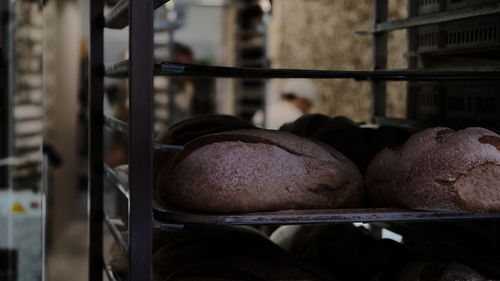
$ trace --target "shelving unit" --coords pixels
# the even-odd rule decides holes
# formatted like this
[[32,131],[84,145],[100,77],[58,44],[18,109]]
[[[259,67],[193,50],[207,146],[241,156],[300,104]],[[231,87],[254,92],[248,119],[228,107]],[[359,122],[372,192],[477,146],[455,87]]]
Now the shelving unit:
[[43,18],[41,13],[32,13],[33,9],[40,9],[39,3],[17,2],[13,5],[16,21],[13,27],[13,46],[11,63],[13,67],[11,79],[13,78],[11,88],[11,119],[11,155],[32,159],[36,161],[27,161],[22,165],[12,170],[13,184],[15,189],[30,187],[37,190],[41,188],[40,183],[41,170],[40,163],[44,124],[43,119],[44,113],[42,101],[43,86],[42,81],[42,22]]
[[[174,36],[175,32],[178,28],[177,23],[168,21],[168,16],[169,12],[167,8],[163,6],[162,8],[155,10],[154,31],[154,36],[157,37],[166,37],[163,41],[155,42],[154,45],[155,60],[169,60],[169,56],[172,56],[173,52]],[[159,132],[159,130],[169,123],[171,116],[169,113],[172,106],[171,102],[173,93],[172,84],[173,80],[166,77],[154,77],[154,122],[153,129],[155,134]]]
[[0,165],[0,190],[10,187],[16,190],[30,188],[37,190],[41,188],[39,179],[41,174],[40,162],[43,130],[42,83],[41,69],[42,65],[42,53],[41,22],[42,18],[41,14],[29,13],[33,8],[38,8],[39,3],[18,2],[12,3],[7,2],[0,4],[1,19],[2,21],[0,33],[0,85],[0,159],[7,161],[9,157],[20,157],[24,161],[17,161],[17,165],[10,166]]
[[[448,67],[452,64],[461,68],[496,68],[500,63],[500,58],[497,54],[500,47],[500,24],[498,17],[500,6],[500,1],[496,0],[474,1],[437,1],[431,10],[417,1],[409,7],[409,14],[415,18],[432,18],[426,26],[414,25],[408,29],[409,37],[409,52],[414,56],[410,61],[412,67],[427,68]],[[408,88],[408,118],[415,120],[437,124],[451,124],[452,127],[481,126],[497,131],[500,126],[500,118],[497,113],[499,106],[500,99],[497,94],[500,84],[497,80],[486,83],[452,82],[421,82],[411,83]]]
[[[238,14],[236,22],[237,27],[236,32],[236,65],[242,67],[267,68],[269,65],[267,61],[266,54],[267,29],[264,21],[266,16],[259,5],[258,1],[252,0],[243,2],[246,4],[238,10]],[[236,110],[235,115],[243,119],[251,121],[252,117],[258,109],[263,109],[265,100],[265,91],[266,85],[265,81],[257,80],[239,79],[236,83]]]
[[[179,151],[183,147],[154,144],[153,139],[153,75],[177,76],[181,75],[256,79],[271,78],[320,78],[368,80],[372,82],[373,119],[404,124],[405,120],[391,120],[385,116],[385,81],[407,81],[500,80],[500,68],[484,68],[418,69],[416,65],[410,65],[411,69],[401,70],[386,70],[387,60],[387,31],[413,27],[465,17],[479,16],[499,12],[497,4],[466,10],[449,11],[405,20],[387,22],[388,0],[374,0],[374,58],[372,71],[335,71],[204,66],[173,63],[153,64],[153,9],[168,1],[138,0],[120,0],[107,16],[103,14],[104,0],[92,0],[91,4],[90,81],[90,145],[90,235],[89,280],[96,281],[102,280],[103,269],[110,280],[117,279],[103,258],[103,225],[107,227],[129,259],[129,280],[134,281],[152,279],[152,229],[182,229],[194,224],[209,224],[244,225],[369,222],[423,221],[500,219],[500,214],[471,214],[440,212],[426,212],[392,209],[356,209],[288,211],[231,215],[212,215],[169,209],[156,205],[152,198],[152,150]],[[129,175],[127,179],[103,163],[103,126],[129,136]],[[103,114],[104,77],[129,79],[129,124]],[[103,28],[121,28],[132,22],[129,28],[129,60],[107,66],[103,65]],[[106,179],[127,199],[129,206],[128,222],[107,216],[103,209],[103,184]],[[124,240],[116,226],[121,224],[128,225],[129,241]]]
[[[9,88],[8,83],[9,79],[8,74],[9,72],[7,68],[8,64],[7,62],[8,58],[9,42],[8,38],[10,37],[8,24],[2,24],[0,31],[0,131],[0,159],[8,157],[9,153],[9,121],[10,117],[9,94]],[[8,23],[9,7],[9,2],[3,1],[0,5],[0,20],[5,23]],[[5,166],[0,168],[0,185],[5,187],[10,185],[8,181],[8,168]]]

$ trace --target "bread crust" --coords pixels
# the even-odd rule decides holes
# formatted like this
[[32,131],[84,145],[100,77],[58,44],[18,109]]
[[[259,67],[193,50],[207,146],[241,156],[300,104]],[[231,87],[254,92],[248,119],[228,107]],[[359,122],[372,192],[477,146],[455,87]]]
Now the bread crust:
[[231,227],[212,231],[208,229],[193,233],[184,239],[165,245],[153,256],[153,263],[157,280],[236,280],[240,281],[255,280],[309,280],[313,281],[332,280],[327,274],[292,257],[273,243],[266,237],[254,230],[238,227]]
[[161,200],[189,209],[212,212],[240,212],[297,209],[321,209],[359,206],[363,195],[362,178],[360,172],[351,161],[335,150],[285,132],[266,130],[237,130],[200,137],[187,144],[185,150],[176,157],[172,164],[162,169],[156,183]]
[[500,175],[500,136],[484,128],[469,128],[455,132],[449,128],[437,127],[424,130],[411,136],[403,146],[392,148],[386,148],[376,155],[367,170],[365,180],[369,200],[376,206],[392,206],[426,210],[449,210],[483,212],[500,212],[500,186],[498,182]]

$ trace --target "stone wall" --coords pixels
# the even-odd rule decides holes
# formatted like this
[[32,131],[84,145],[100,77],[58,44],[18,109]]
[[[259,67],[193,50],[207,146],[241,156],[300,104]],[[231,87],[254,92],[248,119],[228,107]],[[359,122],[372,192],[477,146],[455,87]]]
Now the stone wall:
[[[371,46],[371,35],[356,35],[354,31],[363,30],[371,30],[373,0],[273,0],[273,15],[270,30],[270,47],[269,51],[272,67],[289,68],[304,68],[346,70],[369,70],[371,66],[372,51]],[[334,116],[343,115],[358,121],[368,121],[370,114],[370,83],[343,79],[335,80],[322,80],[314,80],[318,88],[318,96],[314,111]],[[390,83],[388,97],[388,116],[404,116],[405,108],[405,83]],[[390,67],[401,68],[407,66],[403,55],[405,48],[405,31],[390,34],[390,47],[391,55],[388,63]],[[391,10],[390,14],[391,18],[403,17],[406,9],[404,0],[394,0],[390,2]]]

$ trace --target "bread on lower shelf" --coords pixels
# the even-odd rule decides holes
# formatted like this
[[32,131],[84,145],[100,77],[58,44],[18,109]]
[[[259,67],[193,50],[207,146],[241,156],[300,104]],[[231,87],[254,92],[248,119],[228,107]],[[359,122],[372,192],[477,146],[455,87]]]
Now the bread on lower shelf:
[[[484,281],[488,280],[483,275],[468,266],[456,262],[456,256],[448,252],[441,252],[436,256],[437,252],[427,251],[423,245],[440,248],[438,244],[434,244],[417,234],[405,235],[403,241],[399,243],[389,239],[376,239],[367,229],[347,224],[335,224],[331,225],[295,225],[281,226],[271,235],[270,239],[293,256],[326,271],[340,281],[453,281]],[[409,238],[418,240],[420,244],[408,244],[404,242]],[[459,261],[463,262],[463,257],[459,257]],[[498,273],[489,273],[498,275]]]
[[439,280],[440,281],[454,281],[458,280],[463,281],[488,281],[483,275],[471,268],[465,265],[457,263],[450,263],[444,270]]
[[[157,281],[166,281],[196,280],[225,281],[280,281],[284,280],[297,281],[307,280],[312,281],[330,281],[335,279],[317,268],[292,257],[255,229],[247,227],[220,227],[212,226],[177,232],[155,232],[154,243],[153,270]],[[128,267],[126,259],[115,244],[112,253],[111,266],[126,281]]]
[[[115,241],[111,246],[109,254],[109,264],[113,270],[114,273],[123,280],[128,280],[128,260],[119,245]],[[165,245],[170,244],[188,237],[193,234],[189,232],[169,231],[153,230],[152,246],[152,250],[154,254],[161,248]],[[121,233],[123,240],[128,242],[129,236],[128,230]]]
[[297,225],[281,226],[271,235],[270,239],[294,256],[319,267],[334,276],[340,281],[357,280],[361,281],[378,280],[396,280],[399,270],[403,265],[411,260],[410,254],[403,245],[388,239],[378,240],[374,239],[368,230],[348,224],[335,224],[333,225]]
[[339,152],[324,144],[318,143],[284,132],[269,130],[248,129],[225,132],[198,137],[186,145],[184,151],[177,155],[169,165],[164,165],[156,180],[156,188],[161,199],[168,203],[188,209],[220,213],[285,210],[290,209],[321,209],[355,207],[360,206],[363,196],[363,182],[360,172],[353,163]]
[[488,279],[478,272],[471,268],[463,264],[451,262],[444,267],[430,262],[413,262],[406,265],[405,266],[400,273],[398,281],[487,281]]
[[438,281],[442,273],[442,269],[440,269],[437,265],[430,262],[419,261],[417,262],[412,262],[407,264],[402,268],[400,272],[398,281]]
[[449,210],[483,212],[500,212],[500,186],[498,182],[500,175],[500,136],[493,132],[482,128],[469,128],[458,131],[454,131],[448,128],[437,127],[424,130],[411,136],[403,146],[385,148],[371,162],[366,172],[365,183],[368,196],[371,203],[376,206],[393,206],[424,210]]

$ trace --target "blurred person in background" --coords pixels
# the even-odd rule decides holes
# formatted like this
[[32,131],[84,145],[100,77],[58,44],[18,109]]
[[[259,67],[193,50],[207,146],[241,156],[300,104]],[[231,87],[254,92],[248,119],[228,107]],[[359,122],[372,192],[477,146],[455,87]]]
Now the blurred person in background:
[[[194,94],[194,87],[191,77],[181,76],[179,77],[173,77],[169,80],[173,83],[169,86],[169,96],[173,98],[174,104],[168,107],[171,112],[169,112],[170,120],[169,120],[171,124],[187,118],[191,116],[191,104]],[[171,58],[174,62],[186,64],[194,64],[194,56],[191,48],[186,45],[179,43],[174,43],[173,50],[172,48],[173,54]]]
[[[215,88],[214,79],[210,78],[181,76],[172,79],[173,83],[173,93],[174,106],[170,108],[172,110],[170,124],[174,123],[194,116],[213,113],[214,108],[213,99]],[[174,62],[186,64],[192,64],[196,63],[194,55],[190,47],[181,43],[174,43],[173,51],[174,53],[173,58]]]
[[316,88],[312,82],[308,79],[286,79],[280,91],[280,99],[270,105],[266,110],[266,114],[261,110],[257,111],[253,117],[252,122],[258,126],[262,124],[268,129],[279,129],[283,124],[294,121],[303,115],[309,113],[313,105],[316,94]]

